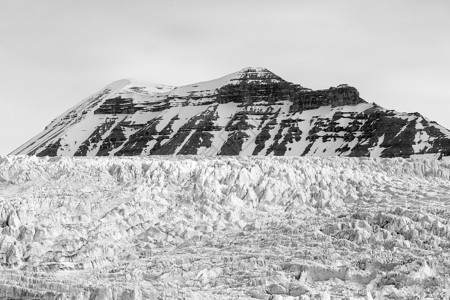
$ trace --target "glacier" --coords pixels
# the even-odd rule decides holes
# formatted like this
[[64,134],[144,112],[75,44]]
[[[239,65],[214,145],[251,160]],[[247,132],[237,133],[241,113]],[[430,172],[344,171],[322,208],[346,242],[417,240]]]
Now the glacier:
[[101,157],[40,157],[18,156],[0,156],[0,299],[305,299],[444,299],[449,296],[450,246],[449,206],[450,194],[450,161],[419,158],[279,157],[207,157],[199,156]]

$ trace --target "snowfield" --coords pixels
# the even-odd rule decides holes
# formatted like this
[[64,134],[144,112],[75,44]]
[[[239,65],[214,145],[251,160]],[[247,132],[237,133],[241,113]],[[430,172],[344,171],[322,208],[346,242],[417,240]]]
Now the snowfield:
[[0,299],[316,299],[447,299],[450,295],[450,224],[450,160],[320,157],[235,157],[163,156],[120,158],[42,158],[22,156],[0,157]]

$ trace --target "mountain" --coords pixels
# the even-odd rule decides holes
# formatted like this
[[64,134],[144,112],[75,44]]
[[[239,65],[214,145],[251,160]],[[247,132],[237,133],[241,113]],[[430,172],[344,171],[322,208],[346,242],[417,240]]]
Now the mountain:
[[215,80],[177,87],[141,83],[131,80],[122,80],[112,83],[56,118],[38,135],[11,153],[41,156],[115,156],[180,155],[265,155],[407,157],[422,154],[434,157],[450,156],[450,131],[417,113],[403,113],[386,109],[362,99],[357,89],[344,84],[322,90],[312,90],[284,80],[265,68],[246,68],[237,72]]

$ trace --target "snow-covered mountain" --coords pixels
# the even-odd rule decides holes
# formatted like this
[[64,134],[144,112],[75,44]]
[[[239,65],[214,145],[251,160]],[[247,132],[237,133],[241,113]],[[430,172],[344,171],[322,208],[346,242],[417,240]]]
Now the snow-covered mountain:
[[450,131],[417,113],[403,113],[386,109],[363,100],[356,88],[345,85],[314,91],[286,81],[264,68],[247,68],[215,80],[177,87],[141,83],[131,80],[120,80],[109,85],[56,118],[38,135],[11,153],[44,156],[139,156],[177,154],[216,155],[268,155],[335,156],[407,157],[420,154],[437,157],[450,155]]

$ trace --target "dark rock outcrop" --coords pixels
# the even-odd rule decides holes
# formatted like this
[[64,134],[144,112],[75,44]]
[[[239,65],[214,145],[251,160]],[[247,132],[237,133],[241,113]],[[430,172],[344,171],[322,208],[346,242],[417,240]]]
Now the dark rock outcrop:
[[307,89],[299,89],[295,94],[292,105],[289,112],[294,112],[312,109],[316,109],[322,106],[326,106],[330,105],[333,107],[349,105],[354,105],[366,102],[359,97],[359,93],[356,88],[344,84],[337,87],[332,87],[326,90],[319,90],[315,91]]

